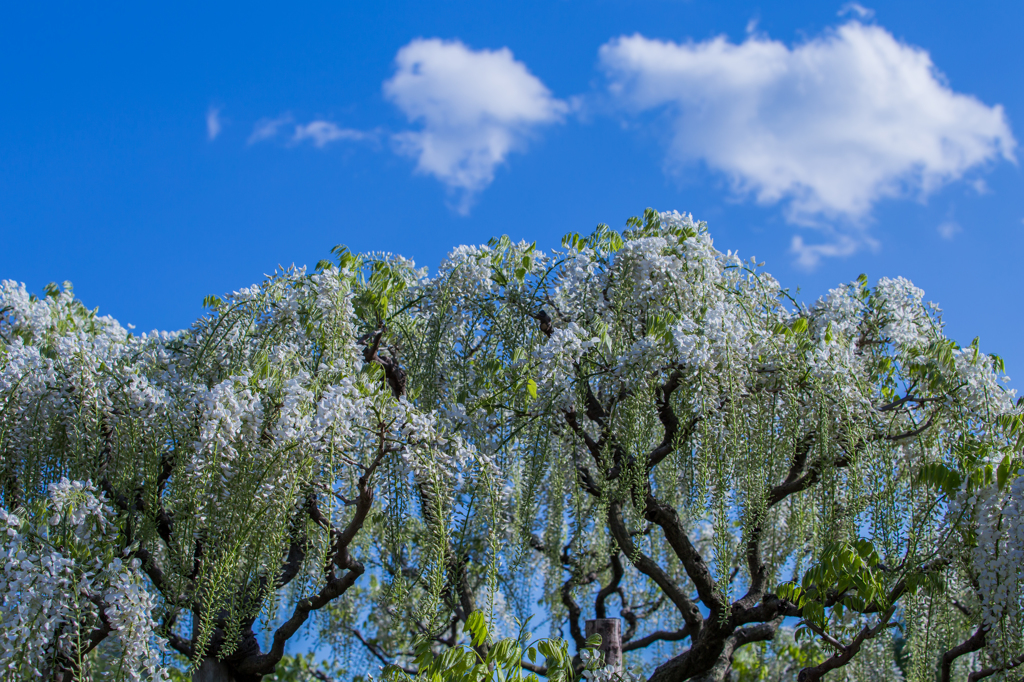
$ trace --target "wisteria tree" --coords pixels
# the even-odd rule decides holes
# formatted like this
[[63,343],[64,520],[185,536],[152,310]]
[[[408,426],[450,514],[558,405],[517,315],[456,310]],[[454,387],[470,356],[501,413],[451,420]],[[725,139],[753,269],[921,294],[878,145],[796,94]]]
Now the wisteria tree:
[[444,438],[433,415],[418,410],[406,397],[405,376],[382,342],[387,304],[376,273],[386,271],[388,287],[417,278],[408,262],[349,259],[311,275],[295,269],[222,299],[207,299],[210,312],[185,333],[132,336],[112,319],[99,317],[56,286],[40,301],[10,281],[0,286],[0,488],[5,557],[0,579],[3,603],[0,659],[6,679],[87,679],[100,668],[117,679],[165,679],[167,650],[191,659],[196,680],[258,680],[275,669],[287,643],[310,617],[344,595],[366,570],[360,559],[398,549],[387,530],[416,519],[439,537],[449,538],[447,514],[405,510],[401,491],[411,477],[432,490],[439,505],[457,489],[463,468],[476,469],[475,453],[456,438]]
[[199,679],[256,680],[273,670],[289,641],[311,617],[353,675],[390,663],[416,673],[416,650],[466,644],[471,614],[483,611],[495,632],[512,633],[541,606],[549,626],[584,647],[583,618],[622,617],[627,664],[645,669],[652,681],[725,680],[755,666],[785,679],[957,679],[1012,675],[1024,660],[1022,407],[1002,384],[1000,360],[945,338],[939,312],[905,279],[858,280],[804,306],[755,264],[715,249],[704,225],[685,216],[649,211],[620,234],[602,226],[590,236],[570,235],[551,253],[505,239],[454,250],[431,278],[400,257],[357,257],[340,248],[310,274],[295,269],[209,304],[210,313],[184,333],[135,336],[84,308],[65,289],[37,301],[12,282],[0,289],[0,448],[6,559],[0,584],[5,669],[68,680],[102,669],[126,679],[162,678],[163,647],[188,656]]
[[[778,633],[812,640],[813,654],[792,672],[803,681],[846,675],[861,680],[869,669],[916,680],[1001,674],[1020,665],[1023,648],[1020,495],[1021,406],[1001,384],[1002,362],[972,346],[960,347],[943,335],[940,313],[905,279],[884,279],[869,288],[866,277],[836,289],[811,306],[798,303],[756,264],[714,249],[705,226],[683,216],[649,211],[620,235],[603,226],[587,238],[570,234],[552,254],[504,239],[455,250],[433,278],[410,290],[401,323],[391,329],[427,406],[450,413],[462,438],[490,456],[509,477],[509,496],[501,602],[528,616],[531,596],[539,589],[554,625],[563,624],[582,648],[582,618],[619,615],[626,621],[624,650],[653,666],[651,680],[728,679],[736,653],[745,647],[766,651]],[[904,670],[895,667],[893,631],[899,632]],[[467,551],[455,563],[463,572],[475,555]],[[375,643],[393,637],[382,624]]]

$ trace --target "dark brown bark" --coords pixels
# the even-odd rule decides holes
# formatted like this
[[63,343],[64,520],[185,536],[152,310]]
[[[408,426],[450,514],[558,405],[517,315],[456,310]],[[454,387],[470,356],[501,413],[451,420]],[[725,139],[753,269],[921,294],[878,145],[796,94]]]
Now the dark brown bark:
[[192,678],[193,682],[240,682],[236,677],[230,666],[211,656],[205,658],[200,666],[193,674]]
[[819,665],[802,669],[798,676],[798,682],[820,682],[826,673],[844,666],[852,660],[866,641],[872,639],[889,626],[889,621],[896,607],[892,606],[882,614],[877,625],[870,627],[865,625],[849,644],[840,646],[838,651]]
[[977,680],[984,679],[1000,672],[1014,669],[1024,664],[1024,654],[1011,659],[1005,666],[994,666],[982,669],[983,670],[972,672],[968,677],[968,682],[977,682]]
[[971,637],[947,651],[942,656],[940,660],[939,678],[939,682],[950,682],[951,670],[953,665],[958,658],[966,654],[979,650],[985,645],[986,635],[986,630],[985,626],[980,626]]
[[605,664],[618,670],[622,668],[621,620],[616,618],[600,618],[586,621],[585,626],[586,637],[588,638],[595,634],[600,635],[601,641],[598,649],[603,655]]

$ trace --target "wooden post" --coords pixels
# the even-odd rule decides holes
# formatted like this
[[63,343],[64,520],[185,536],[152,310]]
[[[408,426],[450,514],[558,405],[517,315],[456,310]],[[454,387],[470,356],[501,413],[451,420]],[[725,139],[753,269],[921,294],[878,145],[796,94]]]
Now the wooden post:
[[613,667],[617,672],[622,670],[621,620],[617,618],[600,619],[590,620],[585,621],[585,636],[589,637],[594,634],[599,634],[602,639],[599,649],[604,655],[605,664]]

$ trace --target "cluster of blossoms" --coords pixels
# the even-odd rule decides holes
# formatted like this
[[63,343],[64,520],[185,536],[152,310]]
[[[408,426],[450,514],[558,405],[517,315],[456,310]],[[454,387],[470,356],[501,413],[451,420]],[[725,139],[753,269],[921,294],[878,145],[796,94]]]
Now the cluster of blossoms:
[[1020,568],[1024,565],[1024,476],[1018,476],[1002,490],[995,482],[978,490],[966,501],[974,513],[973,526],[976,530],[976,544],[970,550],[971,568],[975,575],[981,623],[988,628],[988,638],[999,662],[1008,662],[1024,649],[1024,577]]
[[848,284],[831,290],[817,301],[814,318],[816,325],[814,331],[816,337],[823,340],[827,334],[851,343],[857,339],[866,308],[865,303],[861,295],[862,288],[855,284]]
[[928,338],[931,325],[931,321],[923,304],[924,292],[902,277],[894,279],[882,277],[876,287],[876,294],[882,304],[879,306],[884,322],[880,333],[899,346],[912,348]]
[[[652,456],[673,458],[650,474],[650,493],[676,508],[692,543],[722,580],[745,567],[744,548],[755,534],[765,534],[761,551],[772,579],[801,575],[830,542],[869,536],[887,565],[923,563],[948,534],[927,497],[915,493],[923,467],[937,463],[951,464],[961,440],[1003,456],[1009,434],[995,419],[1019,412],[994,359],[971,348],[959,348],[944,337],[939,313],[908,280],[883,278],[872,288],[865,278],[834,289],[810,307],[799,304],[753,261],[715,249],[704,225],[683,214],[649,212],[620,237],[600,227],[589,239],[570,234],[550,256],[534,257],[524,282],[507,276],[523,254],[491,247],[459,248],[427,290],[421,308],[441,332],[432,348],[446,348],[437,373],[442,412],[478,447],[495,453],[514,483],[509,498],[534,507],[534,546],[555,547],[609,543],[601,521],[618,494],[628,522],[641,529],[651,521],[650,507],[632,501],[646,485],[639,463]],[[564,618],[559,554],[549,550],[538,564],[553,582],[545,585],[553,617]],[[568,524],[563,496],[579,494],[601,489],[602,501],[587,509]],[[878,642],[864,648],[879,654],[856,670],[894,670]],[[644,550],[665,567],[678,558],[653,540]],[[864,619],[848,622],[844,636],[853,636]],[[910,510],[914,529],[894,509]],[[918,547],[907,541],[911,535],[930,539]],[[814,494],[786,497],[808,486]],[[679,627],[670,617],[660,626]]]
[[167,680],[160,656],[166,645],[156,631],[157,598],[149,591],[137,558],[126,562],[112,554],[118,532],[111,522],[112,510],[104,503],[92,484],[64,479],[49,486],[49,498],[36,504],[25,519],[0,509],[0,526],[5,534],[3,564],[0,574],[0,629],[0,668],[25,680],[61,670],[80,671],[84,657],[101,642],[94,633],[108,631],[113,635],[106,642],[125,663],[123,680]]
[[574,371],[573,368],[587,350],[597,345],[599,339],[588,335],[585,330],[574,323],[570,323],[565,327],[554,330],[550,338],[538,351],[540,385],[553,392],[563,390]]
[[454,291],[458,291],[464,296],[479,295],[485,293],[489,293],[495,284],[492,278],[493,271],[491,266],[492,250],[485,246],[460,246],[450,252],[440,268],[437,277],[445,279],[448,286]]
[[1005,376],[999,377],[993,369],[995,357],[979,352],[974,348],[954,349],[954,374],[960,385],[958,392],[970,412],[981,416],[979,429],[986,430],[985,422],[990,424],[999,416],[1018,412],[1014,400],[1016,393],[1015,389],[1006,389],[1004,385],[1010,378]]
[[[446,487],[457,486],[469,467],[492,466],[461,438],[448,436],[434,414],[395,396],[365,356],[356,289],[372,296],[377,282],[362,282],[358,262],[308,273],[296,268],[208,303],[212,311],[186,332],[136,335],[85,308],[66,288],[38,300],[12,281],[0,284],[0,483],[5,527],[4,666],[39,671],[58,664],[85,670],[91,665],[84,652],[117,649],[127,677],[154,676],[165,642],[155,634],[154,612],[163,611],[179,650],[199,657],[221,634],[262,613],[270,625],[282,605],[323,588],[334,529],[353,516],[347,507],[361,494],[364,474],[393,462],[420,477],[430,470]],[[295,542],[295,528],[307,535],[303,565],[288,594],[266,589]],[[409,284],[423,278],[410,261],[392,257],[382,270]],[[73,547],[64,552],[53,541],[55,530],[67,528]],[[312,499],[317,501],[317,524],[300,524]],[[62,478],[96,481],[96,486],[63,482]],[[34,491],[49,487],[51,496],[41,499]],[[228,621],[201,620],[226,612]]]

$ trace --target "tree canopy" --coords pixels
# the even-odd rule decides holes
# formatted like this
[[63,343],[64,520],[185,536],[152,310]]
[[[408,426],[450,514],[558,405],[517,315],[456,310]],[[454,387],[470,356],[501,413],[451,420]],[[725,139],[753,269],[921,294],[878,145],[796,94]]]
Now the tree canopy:
[[[906,279],[856,280],[809,304],[799,302],[758,264],[715,249],[705,224],[684,215],[649,210],[619,233],[602,224],[590,235],[569,234],[550,252],[504,238],[455,249],[432,276],[403,257],[336,250],[312,272],[293,268],[222,298],[207,298],[207,313],[187,331],[135,335],[80,303],[66,284],[37,299],[13,281],[0,285],[0,521],[5,525],[0,664],[23,679],[167,679],[170,652],[189,660],[197,679],[258,680],[274,671],[294,637],[315,638],[337,654],[343,674],[365,676],[383,665],[415,675],[427,650],[472,650],[484,657],[495,640],[471,641],[482,613],[494,633],[518,636],[529,617],[584,651],[583,619],[621,617],[626,664],[657,682],[739,679],[1010,679],[1024,661],[1024,475],[1024,408],[1006,386],[1001,359],[945,337],[940,310]],[[552,660],[521,662],[540,676],[565,670]]]

